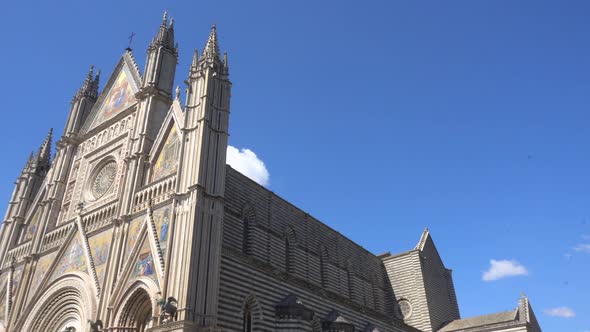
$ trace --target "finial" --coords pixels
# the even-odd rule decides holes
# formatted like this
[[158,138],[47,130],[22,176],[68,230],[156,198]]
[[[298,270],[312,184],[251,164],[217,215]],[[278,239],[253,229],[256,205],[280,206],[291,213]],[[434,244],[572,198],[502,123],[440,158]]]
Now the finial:
[[163,24],[166,24],[168,19],[168,14],[166,10],[165,10],[163,14],[163,19],[162,17]]
[[228,65],[228,55],[227,50],[225,53],[224,51],[223,64],[224,62],[224,67],[226,67],[227,69]]
[[180,100],[180,86],[177,86],[175,92],[175,99]]
[[174,25],[174,18],[172,18],[171,17],[170,22],[169,28],[172,29],[173,29]]

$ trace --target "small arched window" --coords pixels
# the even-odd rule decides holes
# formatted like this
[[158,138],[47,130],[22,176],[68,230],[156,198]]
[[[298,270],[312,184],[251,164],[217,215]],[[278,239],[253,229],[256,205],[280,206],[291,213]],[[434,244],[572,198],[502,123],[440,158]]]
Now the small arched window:
[[256,228],[256,215],[254,210],[251,206],[247,205],[243,210],[242,214],[243,226],[243,253],[247,255],[253,255],[254,253],[255,234]]
[[248,304],[244,307],[243,320],[243,325],[242,332],[251,332],[252,330],[252,313],[251,306],[252,305]]
[[287,273],[292,274],[296,273],[296,244],[297,246],[296,238],[294,230],[290,227],[288,227],[285,233],[285,265]]

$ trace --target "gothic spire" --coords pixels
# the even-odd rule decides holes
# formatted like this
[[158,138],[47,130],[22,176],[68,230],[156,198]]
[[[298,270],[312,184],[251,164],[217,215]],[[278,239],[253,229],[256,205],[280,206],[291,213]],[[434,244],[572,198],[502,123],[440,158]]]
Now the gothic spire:
[[34,153],[35,152],[31,151],[29,156],[24,166],[22,172],[21,170],[21,174],[28,172],[30,167],[33,162],[34,157]]
[[88,97],[96,99],[98,95],[98,79],[100,74],[100,70],[97,75],[93,80],[94,71],[94,67],[92,64],[86,77],[84,82],[79,90],[75,93],[74,99],[79,99],[83,97]]
[[174,21],[172,18],[168,26],[168,14],[165,10],[162,20],[157,36],[152,40],[152,46],[160,45],[175,51],[174,36]]
[[91,65],[89,71],[83,84],[82,89],[86,89],[89,88],[90,85],[93,77],[94,65]]
[[38,160],[40,164],[45,162],[49,163],[51,151],[52,136],[53,128],[50,128],[50,129],[38,152]]
[[211,29],[206,45],[204,49],[201,57],[202,57],[209,60],[217,61],[221,61],[220,58],[220,54],[219,50],[217,34],[216,29],[216,25],[214,24]]

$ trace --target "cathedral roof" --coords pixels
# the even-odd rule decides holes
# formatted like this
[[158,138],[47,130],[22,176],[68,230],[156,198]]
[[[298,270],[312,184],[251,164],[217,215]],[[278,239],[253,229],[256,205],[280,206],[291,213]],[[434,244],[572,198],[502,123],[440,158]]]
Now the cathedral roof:
[[473,317],[463,319],[455,320],[448,324],[438,331],[440,332],[455,331],[467,329],[502,323],[517,322],[517,309],[508,311]]

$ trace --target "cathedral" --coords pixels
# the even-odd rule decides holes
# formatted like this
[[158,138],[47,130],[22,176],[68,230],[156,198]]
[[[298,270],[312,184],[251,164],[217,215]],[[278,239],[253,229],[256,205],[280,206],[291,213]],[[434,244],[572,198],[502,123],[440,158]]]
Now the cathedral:
[[527,297],[523,295],[509,311],[461,319],[450,268],[445,267],[428,230],[418,237],[416,246],[403,253],[375,255],[226,164],[229,126],[231,86],[227,54],[221,55],[214,25],[201,52],[196,51],[187,72],[185,101],[180,101],[180,88],[173,88],[179,51],[174,39],[174,22],[165,15],[148,47],[143,73],[139,69],[130,48],[124,52],[101,92],[99,88],[100,73],[91,69],[73,98],[63,134],[57,140],[53,157],[51,130],[36,153],[31,154],[18,177],[0,231],[0,331],[57,332],[229,331],[233,332],[272,331],[388,332],[541,331]]

